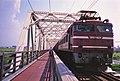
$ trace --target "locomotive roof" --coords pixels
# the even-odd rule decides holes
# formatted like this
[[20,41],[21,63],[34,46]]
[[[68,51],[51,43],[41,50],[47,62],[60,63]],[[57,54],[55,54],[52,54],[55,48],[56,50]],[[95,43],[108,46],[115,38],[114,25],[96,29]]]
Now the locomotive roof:
[[78,12],[82,15],[81,16],[79,20],[97,20],[97,19],[101,20],[101,17],[98,17],[98,15],[96,11],[92,11],[82,10]]
[[[87,21],[82,22],[84,21],[76,21],[72,24],[75,25],[73,24],[85,23],[90,23],[88,24],[92,23],[90,24],[98,23],[98,24],[102,23],[106,24],[104,21],[101,21],[97,20],[99,21],[93,20],[85,20]],[[112,23],[107,22],[107,24],[112,24]]]
[[81,10],[80,13],[98,13],[95,11],[93,11]]

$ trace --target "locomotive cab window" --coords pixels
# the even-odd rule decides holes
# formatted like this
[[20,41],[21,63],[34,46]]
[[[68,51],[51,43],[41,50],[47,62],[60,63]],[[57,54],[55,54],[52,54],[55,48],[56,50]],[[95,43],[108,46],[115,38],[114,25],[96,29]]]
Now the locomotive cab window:
[[77,24],[79,25],[75,25],[74,28],[75,30],[73,31],[86,32],[93,32],[94,30],[94,26],[90,24]]
[[97,28],[99,32],[113,33],[112,32],[112,26],[108,25],[98,25]]

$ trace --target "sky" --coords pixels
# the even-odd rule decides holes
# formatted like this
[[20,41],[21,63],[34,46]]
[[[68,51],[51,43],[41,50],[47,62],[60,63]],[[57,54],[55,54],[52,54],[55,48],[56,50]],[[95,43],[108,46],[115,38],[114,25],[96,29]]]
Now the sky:
[[[89,7],[91,3],[97,1],[97,3],[89,10],[94,10],[98,12],[102,19],[102,20],[107,19],[113,24],[114,42],[114,46],[116,46],[120,45],[120,0],[50,0],[51,6],[51,12],[65,12],[70,13],[74,12],[75,13],[81,10],[88,10]],[[28,0],[0,0],[0,47],[4,46],[8,46],[17,45],[17,43],[19,39],[20,34],[23,27],[23,24],[24,22],[28,11],[31,10],[29,3],[28,5]],[[38,11],[49,11],[49,0],[29,0],[31,4],[33,9]]]

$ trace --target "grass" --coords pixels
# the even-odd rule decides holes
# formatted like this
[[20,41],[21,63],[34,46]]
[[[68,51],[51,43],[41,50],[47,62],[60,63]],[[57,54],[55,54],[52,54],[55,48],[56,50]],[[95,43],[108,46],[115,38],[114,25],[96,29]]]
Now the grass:
[[0,52],[15,52],[15,48],[0,48]]
[[[15,48],[0,48],[0,52],[15,52]],[[4,59],[6,59],[10,58],[11,55],[7,54],[5,56],[4,54]],[[10,60],[4,60],[4,64],[7,64],[9,61]]]
[[[120,60],[120,52],[114,52],[113,56],[113,60]],[[120,64],[112,64],[112,69],[115,71],[120,71]]]
[[120,71],[120,64],[112,64],[112,70],[116,71]]
[[117,53],[116,51],[113,55],[113,60],[120,60],[120,52]]
[[[15,52],[15,48],[0,48],[0,52]],[[120,52],[114,52],[113,57],[114,60],[120,60]],[[116,71],[120,71],[120,64],[112,64],[112,69]],[[5,55],[4,58],[5,59],[11,58],[9,57],[12,55],[7,54],[9,55]],[[9,62],[9,60],[4,60],[4,64],[8,64]],[[8,68],[9,68],[9,67],[8,66]]]
[[[15,48],[0,48],[0,52],[15,52]],[[12,56],[9,54],[7,54],[5,55],[4,56],[3,64],[7,64],[11,62],[11,60],[6,60]],[[10,69],[8,68],[11,66],[6,66],[8,67],[4,67],[4,70]]]
[[[7,60],[12,57],[11,56],[10,54],[6,54],[8,55],[4,55],[3,59],[4,57],[3,64],[5,65],[11,63],[12,60]],[[7,66],[5,67],[4,65],[4,70],[8,70],[10,67],[11,66]]]
[[8,64],[9,62],[9,60],[5,60],[11,57],[11,55],[9,54],[6,55],[4,55],[4,64]]

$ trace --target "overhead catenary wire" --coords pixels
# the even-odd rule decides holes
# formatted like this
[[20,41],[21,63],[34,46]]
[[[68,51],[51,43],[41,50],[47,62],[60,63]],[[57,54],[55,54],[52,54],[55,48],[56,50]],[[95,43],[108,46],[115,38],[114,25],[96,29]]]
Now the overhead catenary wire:
[[88,1],[86,0],[85,1],[81,7],[80,9],[82,9],[86,3]]
[[94,0],[87,9],[91,9],[98,1],[99,0]]
[[34,12],[34,10],[29,0],[27,0],[30,7],[33,12]]
[[94,4],[96,0],[94,0],[88,7],[87,9],[91,9],[89,8]]
[[69,10],[69,13],[71,11],[74,5],[76,0],[74,0]]
[[49,0],[49,12],[51,12],[51,1]]
[[35,21],[38,17],[34,14],[35,12],[31,4],[30,0],[27,0],[32,11],[33,11],[32,15],[32,19]]

